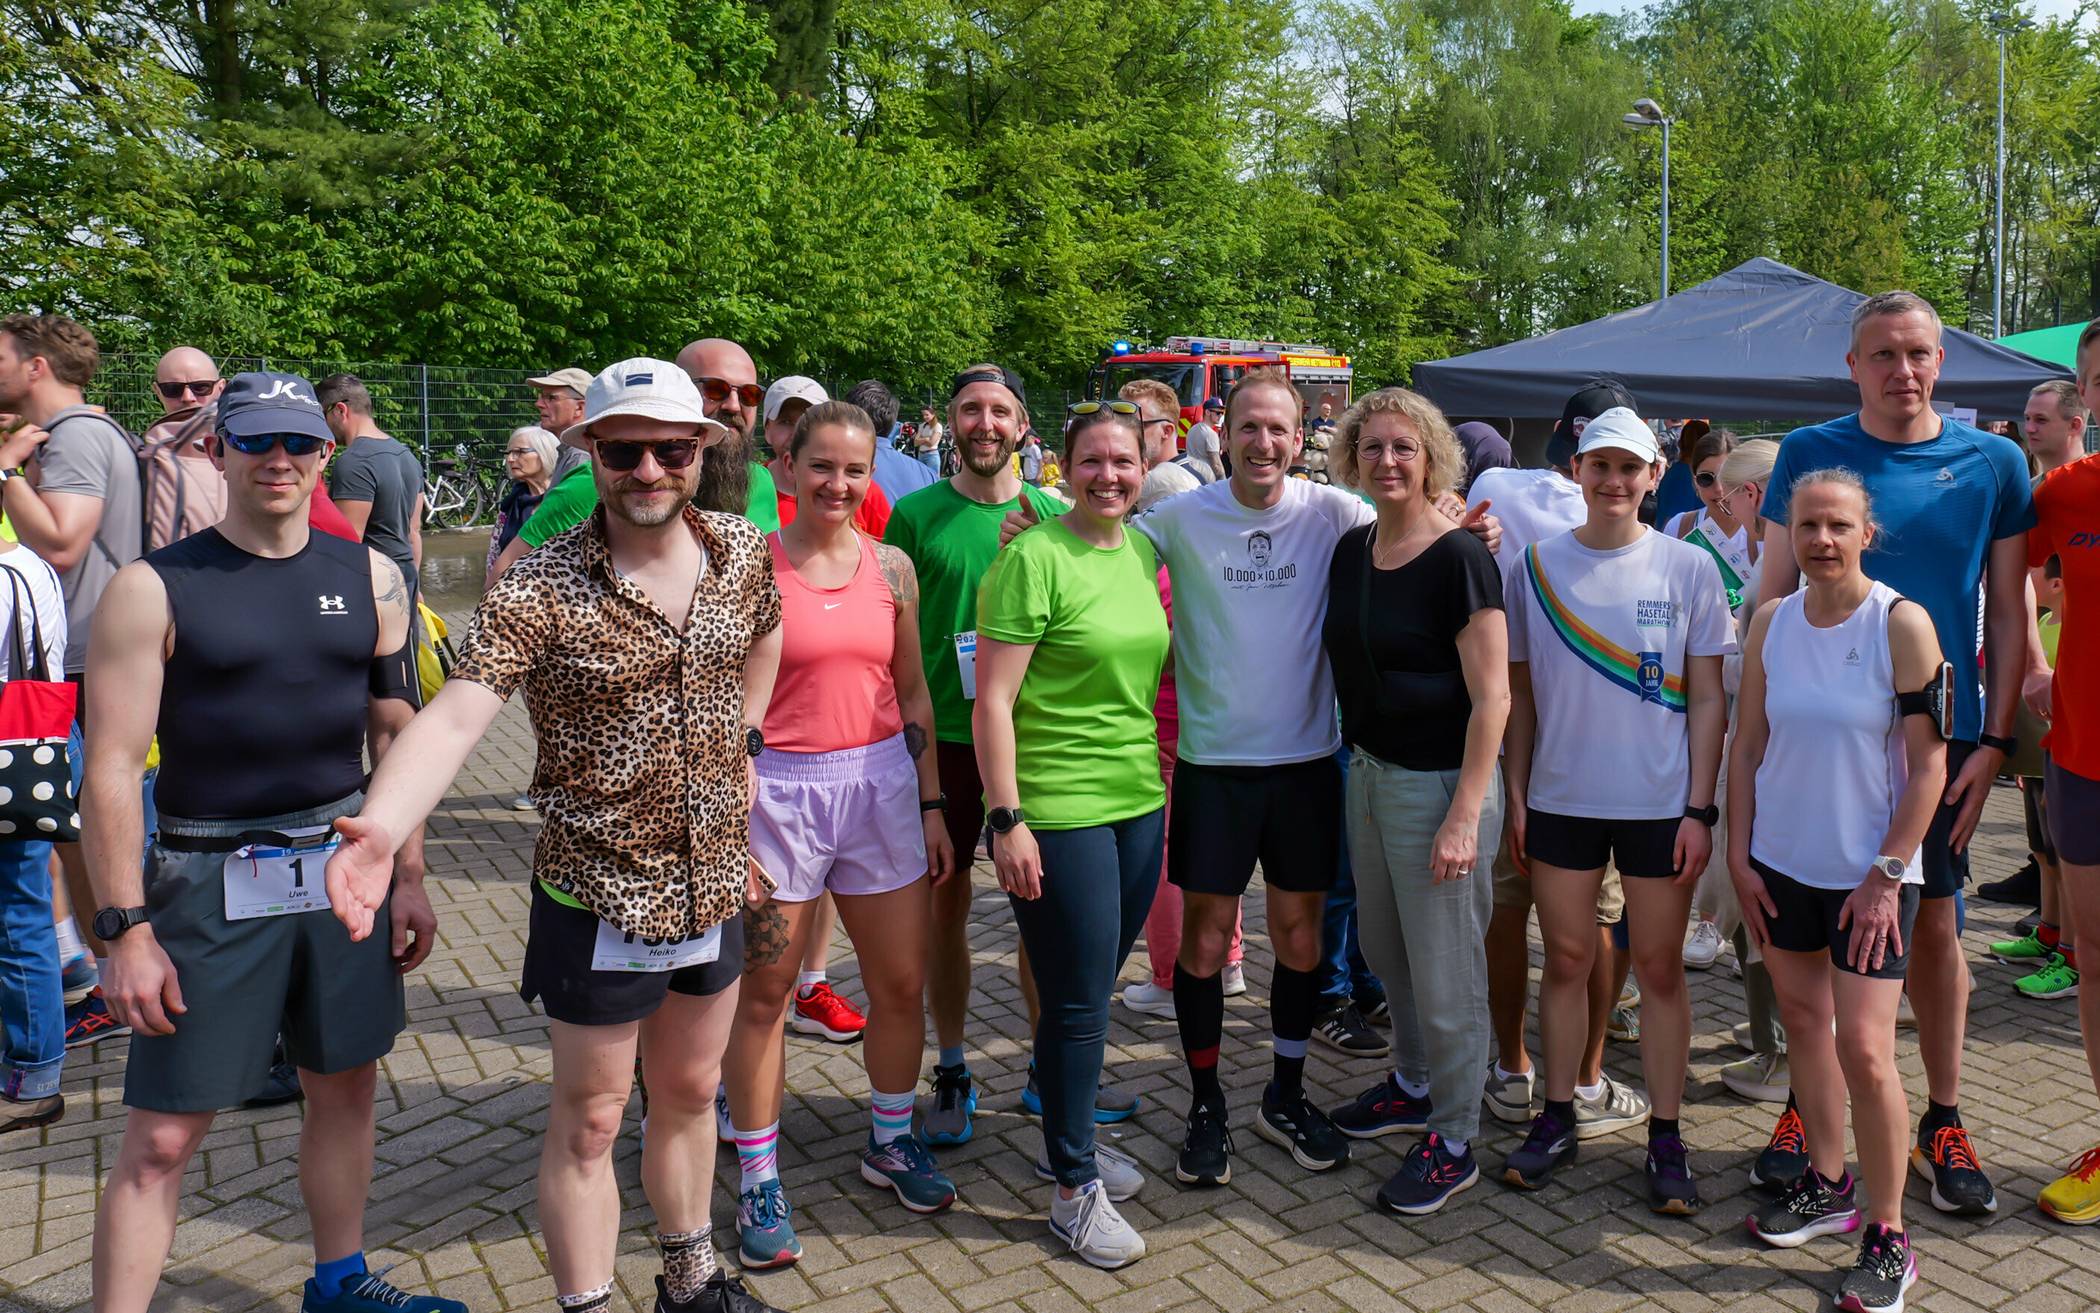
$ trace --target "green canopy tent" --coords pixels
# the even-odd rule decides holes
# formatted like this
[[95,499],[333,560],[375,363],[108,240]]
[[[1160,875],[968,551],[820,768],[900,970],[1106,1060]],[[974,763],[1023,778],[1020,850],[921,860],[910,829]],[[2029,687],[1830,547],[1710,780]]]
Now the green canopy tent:
[[2011,334],[1996,339],[1997,343],[2037,359],[2060,365],[2067,369],[2075,369],[2075,351],[2078,339],[2087,325],[2084,321]]

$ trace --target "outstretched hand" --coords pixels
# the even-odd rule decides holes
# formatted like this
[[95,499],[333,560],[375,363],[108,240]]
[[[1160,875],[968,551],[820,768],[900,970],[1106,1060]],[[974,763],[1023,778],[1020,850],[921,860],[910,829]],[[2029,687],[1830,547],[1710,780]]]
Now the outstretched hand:
[[394,848],[390,837],[379,825],[361,816],[344,816],[333,823],[342,840],[325,867],[325,884],[332,910],[349,932],[353,941],[362,941],[373,931],[377,911],[387,897],[393,878]]

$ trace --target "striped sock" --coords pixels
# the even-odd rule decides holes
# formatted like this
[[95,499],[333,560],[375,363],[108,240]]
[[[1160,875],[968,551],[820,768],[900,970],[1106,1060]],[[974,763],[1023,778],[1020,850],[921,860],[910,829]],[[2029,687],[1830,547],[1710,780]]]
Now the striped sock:
[[765,1127],[750,1131],[736,1129],[735,1138],[741,1175],[740,1190],[749,1191],[767,1182],[777,1180],[777,1142],[779,1126],[778,1121]]
[[871,1088],[872,1128],[872,1143],[878,1148],[910,1134],[914,1108],[914,1090],[896,1094],[886,1094]]
[[557,1295],[557,1306],[565,1313],[608,1313],[611,1306],[611,1283],[609,1282],[590,1291],[567,1295]]

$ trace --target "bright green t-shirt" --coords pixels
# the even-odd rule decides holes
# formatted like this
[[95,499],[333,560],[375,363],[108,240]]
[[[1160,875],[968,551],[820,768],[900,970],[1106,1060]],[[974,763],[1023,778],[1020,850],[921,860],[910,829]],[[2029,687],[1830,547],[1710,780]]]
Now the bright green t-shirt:
[[[598,505],[598,496],[590,465],[586,463],[571,470],[549,490],[533,514],[519,530],[519,536],[535,550],[553,537],[584,522]],[[774,481],[764,466],[754,463],[750,467],[750,491],[745,514],[763,533],[777,532],[779,525]]]
[[1022,809],[1035,829],[1072,829],[1130,819],[1165,806],[1154,706],[1169,645],[1169,626],[1160,602],[1155,550],[1141,534],[1128,530],[1120,547],[1102,550],[1086,544],[1058,520],[1022,532],[997,556],[979,594],[978,634],[1004,642],[1036,645],[1014,705],[1017,781]]
[[[1019,498],[996,504],[978,503],[959,492],[944,479],[897,500],[883,536],[885,542],[901,549],[913,561],[919,584],[922,656],[934,711],[937,740],[962,744],[973,743],[974,648],[979,586],[999,551],[1000,522],[1019,505]],[[1041,491],[1024,485],[1024,491],[1042,517],[1053,518],[1066,509]],[[958,652],[957,637],[964,638],[970,661],[967,689]]]

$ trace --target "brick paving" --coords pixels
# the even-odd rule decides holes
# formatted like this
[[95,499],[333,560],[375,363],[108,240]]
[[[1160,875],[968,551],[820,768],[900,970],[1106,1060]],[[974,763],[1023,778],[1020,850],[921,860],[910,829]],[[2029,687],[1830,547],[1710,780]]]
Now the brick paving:
[[[856,1048],[791,1037],[781,1159],[806,1254],[799,1267],[751,1279],[769,1303],[810,1313],[1018,1313],[1296,1310],[1673,1311],[1825,1308],[1852,1245],[1834,1238],[1794,1251],[1765,1251],[1743,1233],[1747,1162],[1767,1137],[1776,1109],[1736,1100],[1715,1079],[1741,1008],[1739,983],[1723,969],[1693,977],[1697,1036],[1685,1122],[1709,1208],[1694,1220],[1654,1218],[1644,1207],[1641,1141],[1629,1134],[1585,1143],[1581,1161],[1541,1195],[1522,1195],[1487,1180],[1437,1217],[1399,1222],[1366,1204],[1406,1141],[1361,1143],[1347,1168],[1313,1176],[1247,1129],[1265,1072],[1267,953],[1258,900],[1248,905],[1249,995],[1229,1002],[1223,1074],[1232,1092],[1239,1150],[1231,1186],[1207,1193],[1177,1189],[1171,1175],[1185,1101],[1173,1025],[1114,1009],[1109,1068],[1147,1098],[1138,1118],[1106,1133],[1155,1177],[1126,1212],[1151,1245],[1148,1259],[1114,1275],[1084,1266],[1052,1243],[1043,1223],[1049,1189],[1031,1173],[1040,1138],[1017,1109],[1028,1051],[1005,901],[980,863],[973,912],[972,1062],[985,1096],[974,1142],[941,1155],[960,1191],[958,1206],[939,1218],[915,1218],[859,1180],[853,1153],[865,1135],[864,1079]],[[530,730],[513,702],[432,820],[431,882],[441,945],[409,984],[410,1029],[382,1067],[368,1249],[375,1264],[400,1261],[399,1284],[463,1299],[475,1310],[554,1307],[532,1200],[549,1065],[544,1020],[514,992],[526,925],[526,874],[537,818],[508,808],[530,770]],[[2074,1001],[2025,1002],[1983,948],[2014,919],[2006,909],[1977,904],[1966,937],[1976,978],[1964,1090],[1966,1116],[1999,1190],[2001,1212],[1979,1223],[1941,1218],[1914,1180],[1908,1209],[1924,1272],[1912,1306],[1939,1313],[1978,1308],[2085,1309],[2100,1303],[2100,1232],[2061,1228],[2034,1210],[2035,1192],[2100,1135],[2100,1122],[2079,1042]],[[223,1115],[191,1170],[159,1309],[294,1310],[311,1260],[295,1176],[296,1110]],[[71,1054],[65,1078],[68,1117],[42,1134],[10,1136],[0,1154],[0,1309],[39,1313],[85,1308],[95,1186],[119,1144],[122,1041]],[[616,1155],[626,1208],[614,1307],[648,1309],[656,1263],[632,1134]],[[1999,788],[1976,846],[1984,879],[2013,869],[2022,846],[2017,795]],[[1377,1060],[1342,1061],[1316,1045],[1307,1078],[1322,1101],[1345,1100],[1379,1075]],[[721,1154],[715,1217],[726,1233],[734,1223],[735,1155]],[[1485,1163],[1496,1164],[1517,1136],[1491,1120],[1481,1137]],[[1899,1053],[1914,1101],[1924,1097],[1916,1045],[1906,1032]],[[1639,1082],[1635,1049],[1614,1043],[1609,1062],[1619,1079]],[[855,995],[852,957],[841,942],[833,977]],[[1142,979],[1142,943],[1124,978]]]

